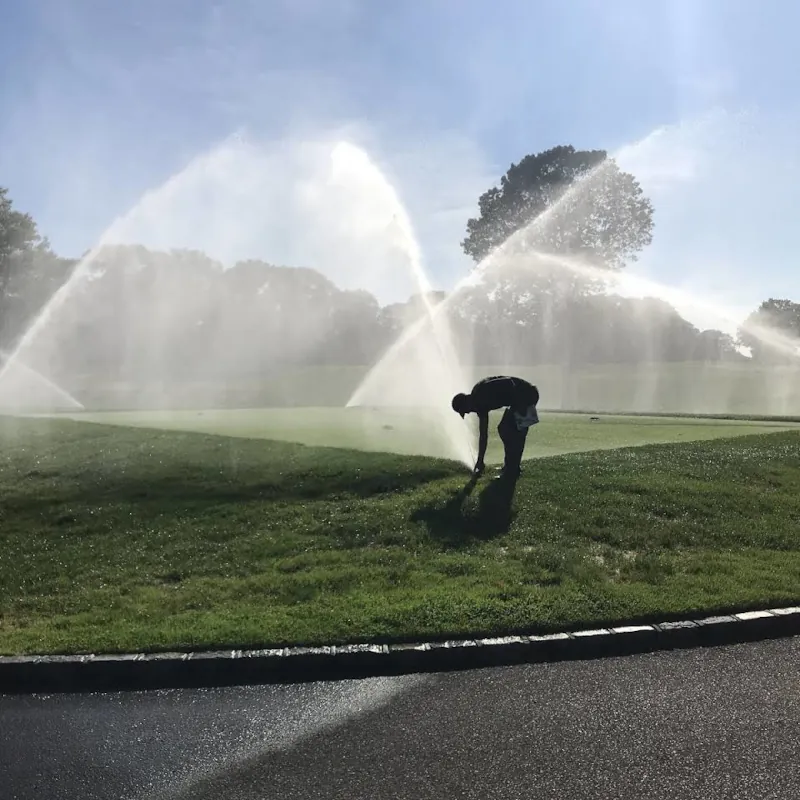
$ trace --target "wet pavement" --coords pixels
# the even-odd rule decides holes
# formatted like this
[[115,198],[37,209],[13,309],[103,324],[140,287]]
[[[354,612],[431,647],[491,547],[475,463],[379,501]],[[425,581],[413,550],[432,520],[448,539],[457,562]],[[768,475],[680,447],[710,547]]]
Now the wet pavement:
[[299,685],[90,695],[0,696],[0,796],[5,800],[89,798],[340,798],[372,800],[379,798],[615,798],[762,800],[800,797],[800,643],[800,639],[592,661],[524,666],[435,675]]

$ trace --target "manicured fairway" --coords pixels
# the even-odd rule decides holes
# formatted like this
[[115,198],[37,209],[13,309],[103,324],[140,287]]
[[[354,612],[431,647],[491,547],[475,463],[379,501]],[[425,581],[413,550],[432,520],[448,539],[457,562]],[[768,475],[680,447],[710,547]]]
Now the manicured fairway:
[[[238,410],[109,412],[72,415],[72,419],[109,424],[219,434],[230,436],[290,441],[309,445],[359,449],[410,455],[419,454],[437,457],[446,452],[442,443],[441,419],[430,409],[308,408],[271,408]],[[567,453],[657,443],[695,441],[778,431],[800,427],[791,423],[680,417],[615,416],[603,415],[592,421],[592,415],[541,412],[541,424],[532,429],[525,457],[549,456]],[[500,415],[494,414],[490,439],[489,462],[502,461],[502,448],[494,431]]]

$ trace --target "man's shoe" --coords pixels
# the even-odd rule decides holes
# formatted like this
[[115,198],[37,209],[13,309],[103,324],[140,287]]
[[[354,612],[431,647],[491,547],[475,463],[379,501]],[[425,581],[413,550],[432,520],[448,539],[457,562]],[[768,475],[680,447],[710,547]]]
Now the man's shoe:
[[519,479],[522,470],[508,470],[503,468],[494,476],[494,480],[498,480]]

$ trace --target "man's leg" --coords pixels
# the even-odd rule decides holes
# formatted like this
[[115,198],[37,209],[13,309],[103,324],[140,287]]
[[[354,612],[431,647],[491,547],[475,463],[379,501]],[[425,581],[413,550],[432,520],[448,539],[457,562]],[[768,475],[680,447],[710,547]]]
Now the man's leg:
[[518,476],[521,469],[521,461],[527,438],[528,429],[518,430],[514,418],[513,410],[509,408],[505,411],[498,428],[498,433],[504,446],[504,457],[503,474]]

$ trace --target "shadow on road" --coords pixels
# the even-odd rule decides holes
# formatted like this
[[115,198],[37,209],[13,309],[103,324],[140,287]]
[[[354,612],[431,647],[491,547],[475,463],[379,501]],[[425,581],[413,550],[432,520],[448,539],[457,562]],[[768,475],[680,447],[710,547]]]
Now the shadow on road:
[[517,482],[516,478],[504,477],[488,481],[475,500],[473,496],[479,480],[473,477],[463,488],[454,493],[442,506],[441,502],[429,504],[420,508],[411,515],[412,522],[423,522],[432,538],[450,547],[459,547],[467,544],[472,540],[488,540],[506,533],[509,529],[514,518],[513,501]]

